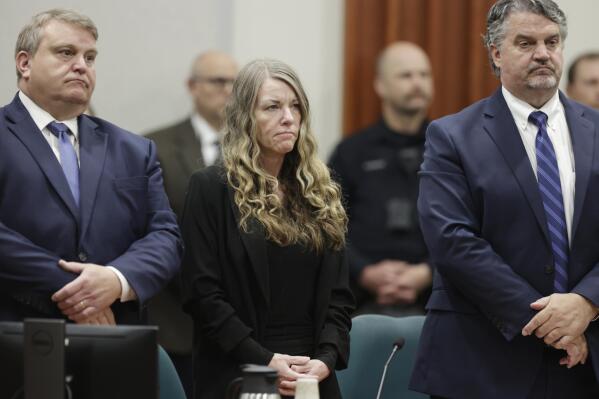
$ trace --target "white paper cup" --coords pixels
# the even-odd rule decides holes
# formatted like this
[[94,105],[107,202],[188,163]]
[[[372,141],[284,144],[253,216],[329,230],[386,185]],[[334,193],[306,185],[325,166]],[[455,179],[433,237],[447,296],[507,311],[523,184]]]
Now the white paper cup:
[[317,379],[313,378],[300,377],[297,381],[295,393],[295,399],[320,399],[319,392],[318,383]]

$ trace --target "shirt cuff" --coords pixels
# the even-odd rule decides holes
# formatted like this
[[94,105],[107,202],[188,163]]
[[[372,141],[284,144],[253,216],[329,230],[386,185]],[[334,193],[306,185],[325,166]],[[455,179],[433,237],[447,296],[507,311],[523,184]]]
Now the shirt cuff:
[[137,299],[137,295],[130,285],[127,280],[121,272],[114,267],[110,266],[107,266],[110,270],[114,272],[119,280],[121,285],[121,290],[120,301],[123,302],[132,301]]

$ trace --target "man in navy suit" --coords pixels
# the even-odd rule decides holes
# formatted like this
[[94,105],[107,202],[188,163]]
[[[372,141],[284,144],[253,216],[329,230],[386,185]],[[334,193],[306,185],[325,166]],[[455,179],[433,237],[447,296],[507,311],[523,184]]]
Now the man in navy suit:
[[144,303],[162,288],[178,270],[182,249],[178,226],[163,189],[161,172],[153,143],[103,120],[83,115],[94,89],[97,29],[89,18],[68,10],[51,10],[35,16],[19,35],[15,55],[19,91],[12,102],[0,110],[0,320],[20,320],[26,317],[66,317],[78,323],[107,324],[140,322]]
[[563,63],[562,53],[567,32],[565,15],[552,0],[498,0],[489,11],[485,40],[494,69],[501,81],[501,88],[491,96],[454,115],[434,121],[428,128],[420,181],[419,209],[423,231],[435,270],[432,294],[410,385],[412,389],[445,398],[523,399],[528,398],[599,398],[599,325],[592,321],[598,313],[599,288],[599,113],[568,99],[557,90]]

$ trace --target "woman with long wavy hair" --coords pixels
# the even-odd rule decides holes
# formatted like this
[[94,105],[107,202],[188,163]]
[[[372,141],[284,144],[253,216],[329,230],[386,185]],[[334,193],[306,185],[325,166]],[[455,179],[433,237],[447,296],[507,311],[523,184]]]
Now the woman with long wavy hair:
[[353,307],[344,252],[347,217],[342,205],[339,186],[331,180],[328,169],[317,157],[315,140],[310,127],[310,112],[307,97],[296,73],[286,64],[273,60],[256,60],[244,66],[234,84],[231,98],[227,107],[222,152],[222,163],[197,172],[190,181],[182,223],[186,252],[183,263],[184,309],[194,318],[194,398],[223,398],[227,383],[240,374],[239,365],[247,363],[267,365],[279,371],[279,392],[285,396],[293,395],[297,378],[308,375],[318,378],[322,398],[339,398],[340,394],[334,370],[347,366],[349,350],[350,313]]

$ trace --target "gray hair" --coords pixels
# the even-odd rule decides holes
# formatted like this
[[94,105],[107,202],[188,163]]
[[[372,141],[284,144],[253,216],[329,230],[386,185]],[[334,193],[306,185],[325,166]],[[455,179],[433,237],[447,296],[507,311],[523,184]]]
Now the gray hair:
[[[97,28],[92,20],[86,16],[71,10],[63,9],[52,9],[35,15],[27,25],[23,27],[17,39],[15,50],[15,57],[19,52],[24,51],[33,56],[38,49],[41,39],[41,31],[45,25],[54,20],[78,26],[86,30],[97,40],[98,36]],[[21,75],[17,68],[17,76],[20,80]]]
[[492,57],[492,46],[499,48],[505,38],[505,24],[508,18],[512,13],[521,12],[527,12],[543,16],[559,26],[560,34],[562,41],[566,39],[567,35],[567,22],[565,14],[553,0],[498,0],[490,9],[487,16],[487,29],[483,38],[484,44],[487,49],[492,69],[496,76],[500,76],[500,70],[494,63]]

